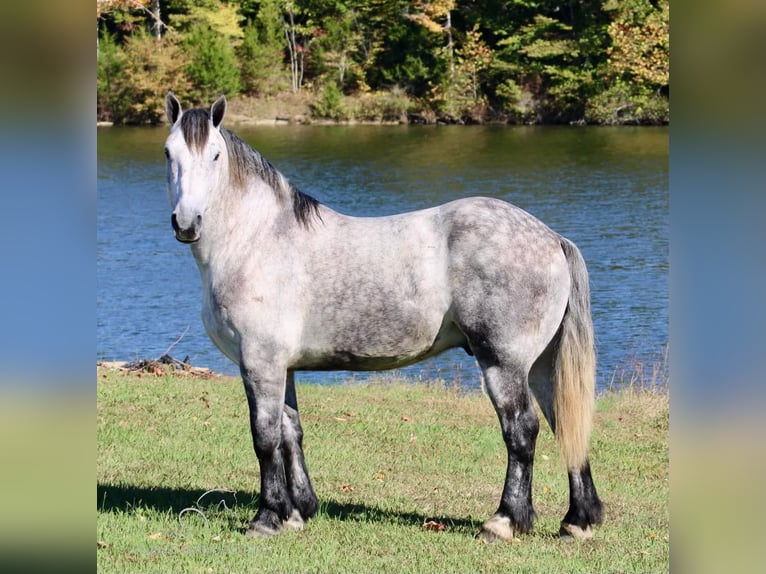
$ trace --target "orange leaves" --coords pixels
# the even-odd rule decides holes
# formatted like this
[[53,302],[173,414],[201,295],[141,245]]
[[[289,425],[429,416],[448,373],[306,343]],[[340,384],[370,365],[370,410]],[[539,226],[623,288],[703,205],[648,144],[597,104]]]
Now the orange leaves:
[[335,421],[339,422],[348,423],[353,422],[354,418],[358,416],[358,413],[353,412],[349,411],[345,411],[341,414],[344,416],[337,416],[333,417]]
[[423,524],[423,528],[426,530],[440,532],[445,531],[447,527],[442,523],[433,520],[429,520]]

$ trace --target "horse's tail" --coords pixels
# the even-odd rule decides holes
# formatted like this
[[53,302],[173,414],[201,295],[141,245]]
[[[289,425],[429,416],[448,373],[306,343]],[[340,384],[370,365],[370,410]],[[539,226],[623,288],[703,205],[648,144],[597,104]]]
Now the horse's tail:
[[561,245],[569,266],[571,286],[568,304],[560,329],[559,339],[554,358],[554,396],[555,432],[561,453],[568,469],[580,469],[586,461],[593,417],[594,405],[596,362],[593,327],[590,309],[590,299],[588,275],[584,259],[575,244],[561,236]]

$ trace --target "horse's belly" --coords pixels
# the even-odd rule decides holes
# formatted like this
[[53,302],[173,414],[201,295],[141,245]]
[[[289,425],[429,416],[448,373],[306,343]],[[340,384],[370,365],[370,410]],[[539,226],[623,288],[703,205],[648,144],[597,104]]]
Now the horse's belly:
[[463,335],[448,317],[441,317],[439,321],[403,322],[396,321],[356,322],[345,324],[346,329],[339,329],[337,324],[312,337],[305,338],[300,358],[294,368],[306,370],[382,370],[406,366],[436,355],[452,347],[468,347]]

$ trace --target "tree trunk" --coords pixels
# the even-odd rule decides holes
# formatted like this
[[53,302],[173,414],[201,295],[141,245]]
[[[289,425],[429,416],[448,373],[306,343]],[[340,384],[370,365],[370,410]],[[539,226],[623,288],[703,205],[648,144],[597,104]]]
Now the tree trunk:
[[161,34],[162,26],[160,6],[160,0],[152,0],[151,7],[151,14],[153,18],[152,28],[152,32],[156,40],[159,41],[161,40]]

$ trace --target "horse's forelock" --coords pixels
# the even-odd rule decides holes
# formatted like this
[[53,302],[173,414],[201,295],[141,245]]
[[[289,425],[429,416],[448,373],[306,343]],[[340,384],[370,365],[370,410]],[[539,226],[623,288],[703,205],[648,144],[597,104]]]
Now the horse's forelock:
[[208,111],[201,109],[191,109],[181,115],[181,127],[185,142],[190,149],[198,152],[202,150],[207,143],[209,135],[210,123],[210,117]]

